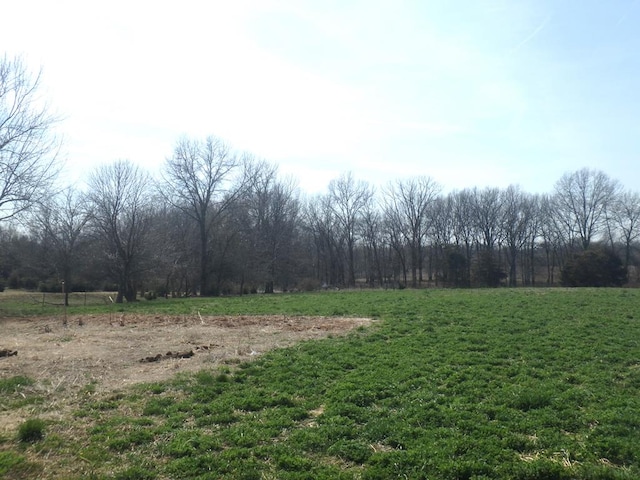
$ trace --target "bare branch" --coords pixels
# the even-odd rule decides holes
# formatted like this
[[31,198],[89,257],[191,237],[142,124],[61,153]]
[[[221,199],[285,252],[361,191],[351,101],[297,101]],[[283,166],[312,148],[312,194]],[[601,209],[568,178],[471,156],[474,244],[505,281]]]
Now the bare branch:
[[119,280],[118,302],[122,302],[124,296],[129,301],[136,300],[136,280],[141,268],[140,262],[147,247],[146,242],[151,220],[151,199],[149,193],[150,176],[128,161],[118,161],[113,164],[98,168],[90,178],[89,183],[90,199],[93,209],[93,224],[105,241],[107,253],[113,261],[112,267]]
[[52,131],[57,119],[49,113],[46,105],[43,106],[37,94],[40,83],[40,73],[32,79],[19,57],[10,61],[6,56],[0,59],[0,221],[14,217],[46,198],[59,171],[57,164],[57,155],[59,144]]
[[208,271],[210,258],[208,249],[213,223],[231,204],[237,197],[239,190],[233,183],[233,175],[243,163],[220,138],[209,136],[203,141],[192,140],[186,137],[178,141],[172,157],[166,160],[163,175],[162,195],[168,203],[181,211],[195,222],[198,228],[200,249],[200,293],[207,293],[209,287]]

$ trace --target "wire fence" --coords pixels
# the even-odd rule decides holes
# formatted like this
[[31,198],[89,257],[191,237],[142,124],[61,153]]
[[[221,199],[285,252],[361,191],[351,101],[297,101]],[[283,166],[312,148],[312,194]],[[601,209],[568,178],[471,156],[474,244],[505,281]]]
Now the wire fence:
[[[0,310],[2,306],[7,307],[21,305],[32,308],[40,306],[43,307],[63,307],[65,295],[64,293],[17,291],[5,291],[0,294]],[[96,306],[102,306],[112,304],[115,299],[116,294],[111,292],[68,292],[68,307]]]
[[[68,306],[80,306],[103,305],[112,303],[112,299],[115,300],[115,294],[113,294],[102,292],[70,292],[68,295]],[[36,293],[29,295],[31,303],[39,303],[43,305],[52,305],[63,306],[64,302],[65,294],[61,293]]]

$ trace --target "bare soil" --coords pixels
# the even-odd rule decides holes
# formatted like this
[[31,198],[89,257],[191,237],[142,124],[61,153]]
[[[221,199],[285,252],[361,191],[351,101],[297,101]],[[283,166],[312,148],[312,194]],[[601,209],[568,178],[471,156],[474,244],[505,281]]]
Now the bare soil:
[[45,399],[45,405],[6,410],[0,397],[0,430],[15,429],[15,425],[31,414],[28,408],[37,408],[53,417],[61,416],[68,408],[81,402],[88,392],[99,394],[119,390],[133,384],[165,380],[180,372],[191,372],[214,367],[220,364],[251,360],[272,349],[288,346],[300,341],[344,334],[356,327],[369,325],[372,320],[360,318],[261,316],[220,317],[137,315],[70,316],[65,327],[60,318],[0,319],[0,348],[18,354],[0,357],[0,378],[23,375],[36,381],[34,386]]

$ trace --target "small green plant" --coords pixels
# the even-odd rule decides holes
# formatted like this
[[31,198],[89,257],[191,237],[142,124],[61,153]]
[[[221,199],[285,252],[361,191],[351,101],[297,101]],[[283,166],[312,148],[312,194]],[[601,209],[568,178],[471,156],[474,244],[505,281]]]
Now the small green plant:
[[29,461],[22,455],[8,451],[2,451],[0,454],[0,478],[13,478],[17,479],[36,478],[41,471],[41,467],[37,464]]
[[85,394],[86,395],[94,395],[96,392],[96,387],[97,383],[94,379],[82,388],[81,393]]
[[45,425],[44,421],[40,419],[36,418],[32,418],[27,420],[20,425],[18,432],[18,439],[22,442],[35,442],[40,440],[44,437]]
[[26,386],[33,385],[34,381],[27,377],[20,375],[4,379],[0,379],[0,393],[4,394],[8,394],[17,392],[21,390]]
[[142,467],[134,466],[116,474],[114,478],[117,480],[151,480],[156,478],[156,475]]

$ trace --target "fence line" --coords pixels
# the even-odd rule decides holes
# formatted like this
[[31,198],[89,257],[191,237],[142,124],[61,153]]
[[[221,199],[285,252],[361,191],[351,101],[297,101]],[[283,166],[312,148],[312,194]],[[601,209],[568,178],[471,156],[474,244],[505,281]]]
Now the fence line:
[[[102,292],[68,292],[69,306],[105,305],[109,303],[109,295],[113,295],[113,294]],[[43,306],[49,305],[52,306],[64,306],[64,294],[56,292],[44,292],[40,294],[33,293],[28,295],[31,303],[37,303]]]

